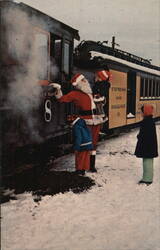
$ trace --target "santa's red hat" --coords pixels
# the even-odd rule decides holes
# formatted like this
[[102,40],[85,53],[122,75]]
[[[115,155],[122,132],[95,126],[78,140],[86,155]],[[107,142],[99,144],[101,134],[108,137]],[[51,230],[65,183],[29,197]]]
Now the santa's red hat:
[[79,82],[83,79],[85,78],[85,76],[79,73],[76,74],[72,77],[71,82],[73,86],[76,86],[78,83]]
[[109,80],[110,76],[111,75],[109,71],[105,70],[101,70],[103,71],[96,71],[96,74],[102,81]]

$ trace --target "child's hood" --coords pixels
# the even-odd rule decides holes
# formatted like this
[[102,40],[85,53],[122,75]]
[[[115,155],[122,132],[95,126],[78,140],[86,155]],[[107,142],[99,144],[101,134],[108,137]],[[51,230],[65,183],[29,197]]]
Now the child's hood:
[[143,107],[143,113],[144,117],[151,116],[153,115],[153,106],[149,104],[145,104]]

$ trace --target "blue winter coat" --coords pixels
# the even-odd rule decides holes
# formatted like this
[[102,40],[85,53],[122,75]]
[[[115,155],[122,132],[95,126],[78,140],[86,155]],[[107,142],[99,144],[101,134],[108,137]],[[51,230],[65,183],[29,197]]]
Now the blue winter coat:
[[92,138],[91,133],[84,120],[80,118],[78,118],[75,122],[72,128],[73,136],[73,146],[76,151],[84,151],[91,150],[93,149]]

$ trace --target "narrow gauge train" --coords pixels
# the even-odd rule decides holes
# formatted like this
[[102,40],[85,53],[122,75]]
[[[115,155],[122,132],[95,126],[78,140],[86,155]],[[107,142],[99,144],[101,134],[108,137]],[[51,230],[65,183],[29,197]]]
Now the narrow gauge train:
[[68,141],[70,134],[70,130],[67,121],[68,114],[75,114],[77,109],[71,104],[59,104],[49,93],[48,88],[49,82],[57,82],[61,84],[63,93],[67,93],[72,88],[69,81],[73,73],[82,72],[90,81],[93,86],[94,82],[94,72],[99,69],[108,68],[112,74],[111,86],[109,91],[108,116],[108,120],[105,129],[110,130],[128,125],[137,123],[140,119],[140,108],[143,103],[152,103],[155,107],[155,118],[160,117],[160,70],[158,67],[151,65],[148,61],[125,52],[106,46],[103,44],[90,41],[83,42],[78,45],[74,52],[74,39],[80,40],[78,31],[65,24],[54,19],[37,10],[22,3],[18,3],[11,1],[0,1],[1,18],[0,29],[2,34],[0,38],[1,70],[0,82],[1,86],[0,105],[0,138],[1,148],[0,153],[2,169],[2,175],[13,173],[19,166],[24,159],[28,162],[33,159],[39,159],[42,164],[46,154],[57,152],[56,148],[63,145]]

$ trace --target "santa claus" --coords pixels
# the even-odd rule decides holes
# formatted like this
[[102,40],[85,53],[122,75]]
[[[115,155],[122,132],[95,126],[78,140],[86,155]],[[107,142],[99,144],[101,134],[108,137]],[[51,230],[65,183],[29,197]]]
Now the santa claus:
[[[51,83],[50,86],[53,86],[56,90],[54,94],[58,101],[62,103],[63,102],[72,102],[75,104],[79,111],[79,118],[80,118],[84,119],[91,132],[92,137],[93,149],[90,153],[90,157],[89,170],[92,172],[97,172],[96,167],[95,169],[96,150],[100,129],[100,124],[104,123],[103,118],[103,114],[97,114],[96,107],[93,97],[92,92],[92,90],[88,81],[83,74],[77,74],[71,79],[71,83],[74,87],[74,90],[71,91],[67,94],[63,95],[61,90],[61,86],[59,84],[55,83]],[[76,163],[77,161],[76,169],[79,170],[87,170],[88,168],[84,163],[85,162],[84,157],[81,157],[80,156],[79,152],[76,152]],[[83,158],[83,162],[80,160]]]

